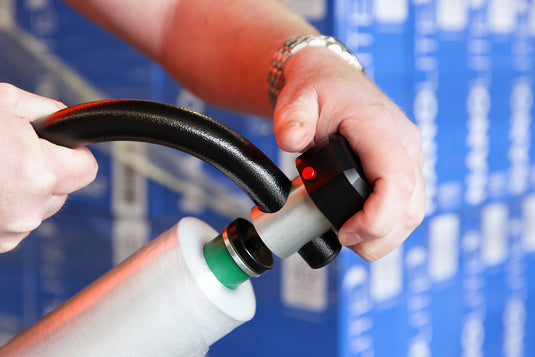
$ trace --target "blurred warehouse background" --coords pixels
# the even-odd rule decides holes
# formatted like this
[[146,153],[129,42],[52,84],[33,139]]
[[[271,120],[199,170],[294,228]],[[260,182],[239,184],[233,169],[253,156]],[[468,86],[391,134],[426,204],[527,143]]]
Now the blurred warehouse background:
[[[368,263],[345,249],[333,264],[321,270],[310,270],[300,258],[277,261],[274,270],[253,281],[258,304],[256,317],[213,346],[209,356],[411,356],[535,356],[535,148],[532,144],[535,47],[535,1],[529,0],[290,0],[286,1],[322,31],[340,39],[359,56],[367,72],[422,130],[428,212],[425,220],[402,247],[378,262]],[[252,204],[234,184],[216,170],[188,155],[153,145],[125,142],[91,146],[101,168],[94,183],[73,195],[60,213],[45,222],[14,251],[0,255],[0,346],[185,216],[194,216],[206,221],[218,231],[237,216],[247,217]],[[124,43],[90,23],[59,0],[0,0],[0,80],[71,105],[101,98],[134,98],[155,100],[180,105],[206,114],[244,135],[294,177],[292,158],[278,151],[269,119],[247,118],[208,106],[172,80],[160,67]]]

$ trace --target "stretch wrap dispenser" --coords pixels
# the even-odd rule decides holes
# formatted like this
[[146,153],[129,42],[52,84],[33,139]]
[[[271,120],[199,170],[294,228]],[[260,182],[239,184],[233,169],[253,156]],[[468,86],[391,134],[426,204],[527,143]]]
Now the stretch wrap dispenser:
[[[106,355],[123,356],[144,355],[203,356],[210,345],[253,316],[255,311],[255,300],[250,281],[245,281],[234,289],[226,288],[210,269],[203,255],[203,249],[218,233],[196,218],[184,218],[174,227],[147,245],[0,349],[0,355],[41,356],[74,355],[81,356]],[[217,168],[235,182],[254,201],[253,220],[269,240],[268,248],[284,257],[297,250],[312,268],[320,268],[335,258],[341,247],[331,228],[339,226],[325,212],[324,198],[332,196],[331,192],[315,194],[314,180],[298,177],[291,182],[269,158],[243,137],[213,119],[183,108],[155,102],[135,100],[106,100],[66,108],[35,124],[35,130],[40,137],[67,147],[77,147],[104,141],[127,140],[149,142],[174,148],[196,157]],[[318,168],[318,180],[325,180],[325,187],[344,187],[341,197],[347,191],[362,197],[355,207],[334,206],[336,211],[351,214],[360,208],[370,191],[362,175],[361,167],[341,138],[330,137],[327,145],[320,146],[309,160],[306,155],[297,159]],[[331,152],[336,164],[326,170],[318,163],[326,161],[323,152]],[[304,234],[295,218],[306,218],[313,229]],[[291,212],[291,230],[282,223],[289,219],[287,214]],[[285,244],[278,246],[278,229]],[[295,240],[294,233],[301,236],[301,240]]]
[[[258,148],[236,132],[209,117],[184,108],[157,102],[141,100],[105,100],[82,104],[60,110],[41,122],[36,122],[35,129],[39,136],[54,143],[72,148],[99,142],[121,140],[140,141],[158,144],[177,149],[198,158],[215,167],[236,183],[251,199],[258,210],[264,213],[276,213],[286,204],[292,188],[292,181]],[[318,237],[313,237],[299,253],[310,266],[316,268],[326,265],[337,255],[341,248],[336,236],[321,231]]]

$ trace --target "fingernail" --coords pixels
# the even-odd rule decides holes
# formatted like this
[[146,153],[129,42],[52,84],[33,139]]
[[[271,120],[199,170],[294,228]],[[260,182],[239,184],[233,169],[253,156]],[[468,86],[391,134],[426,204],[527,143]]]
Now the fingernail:
[[340,242],[343,246],[349,246],[353,245],[358,244],[364,241],[364,239],[354,232],[343,232],[338,235]]

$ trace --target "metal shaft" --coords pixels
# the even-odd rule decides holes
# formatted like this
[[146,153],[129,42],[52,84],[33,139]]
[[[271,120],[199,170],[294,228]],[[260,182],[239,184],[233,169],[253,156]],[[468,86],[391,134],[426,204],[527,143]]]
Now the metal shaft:
[[274,213],[264,213],[258,207],[254,207],[251,212],[252,221],[260,237],[267,247],[276,255],[281,258],[286,258],[296,252],[311,240],[316,237],[320,236],[331,228],[332,224],[325,217],[317,207],[308,194],[299,175],[292,183],[292,187],[287,201],[283,207],[278,211]]

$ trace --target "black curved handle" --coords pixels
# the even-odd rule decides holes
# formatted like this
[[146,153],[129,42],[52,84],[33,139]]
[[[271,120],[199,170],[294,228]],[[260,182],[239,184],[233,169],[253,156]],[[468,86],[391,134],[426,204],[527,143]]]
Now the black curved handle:
[[286,202],[292,183],[277,166],[255,146],[233,130],[206,116],[181,107],[151,101],[137,100],[105,100],[77,105],[61,110],[53,114],[35,128],[38,136],[60,145],[70,147],[78,147],[98,142],[118,140],[143,141],[171,147],[187,153],[204,161],[218,169],[235,182],[252,200],[263,211],[269,213],[278,211]]

